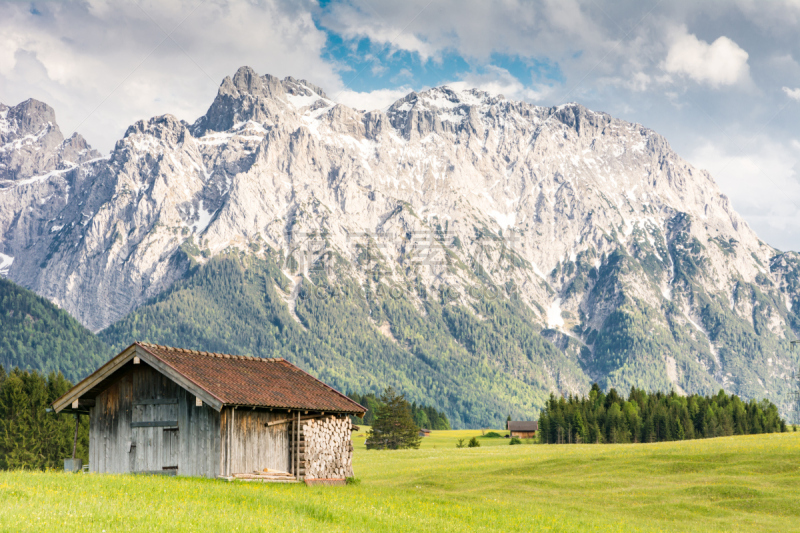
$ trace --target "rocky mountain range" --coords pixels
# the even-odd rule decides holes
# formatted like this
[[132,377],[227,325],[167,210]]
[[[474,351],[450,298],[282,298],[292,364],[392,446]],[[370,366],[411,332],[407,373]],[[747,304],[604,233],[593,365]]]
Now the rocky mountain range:
[[[297,295],[322,284],[353,283],[366,301],[376,296],[406,299],[421,317],[429,315],[431,302],[466,310],[477,322],[486,322],[481,301],[513,301],[541,341],[558,349],[563,365],[528,354],[513,365],[487,355],[487,364],[519,385],[547,393],[583,393],[592,380],[625,389],[634,386],[692,392],[716,392],[720,387],[748,398],[767,397],[784,406],[798,358],[789,342],[800,328],[800,256],[764,244],[731,206],[710,175],[686,162],[654,131],[575,104],[540,107],[475,90],[457,91],[445,86],[407,95],[384,111],[360,111],[337,103],[308,81],[260,75],[245,66],[223,81],[207,113],[191,125],[168,114],[134,123],[107,156],[100,156],[77,133],[64,141],[51,107],[31,99],[12,108],[0,104],[0,273],[56,303],[93,331],[103,330],[162,293],[213,257],[234,253],[277,261],[286,280],[275,285],[290,315],[307,327],[295,310]],[[372,316],[368,325],[405,351],[414,352],[390,320]],[[478,349],[452,325],[452,342],[471,353]]]

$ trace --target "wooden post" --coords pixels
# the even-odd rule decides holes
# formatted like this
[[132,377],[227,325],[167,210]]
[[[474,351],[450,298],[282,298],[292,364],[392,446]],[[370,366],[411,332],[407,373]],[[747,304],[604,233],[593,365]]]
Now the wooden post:
[[297,411],[296,436],[296,466],[297,480],[300,481],[300,419],[301,415],[299,410]]
[[75,428],[73,446],[72,457],[73,461],[76,457],[76,452],[78,436],[79,423],[80,421],[78,412],[73,415],[74,416],[75,422]]

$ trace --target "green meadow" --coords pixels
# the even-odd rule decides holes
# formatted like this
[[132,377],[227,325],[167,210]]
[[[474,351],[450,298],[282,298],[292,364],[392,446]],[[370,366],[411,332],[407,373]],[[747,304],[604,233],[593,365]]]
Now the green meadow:
[[800,432],[649,444],[607,445],[508,445],[508,439],[479,438],[482,447],[456,449],[456,439],[482,435],[480,431],[438,431],[425,438],[419,450],[389,451],[365,450],[363,429],[354,435],[354,466],[359,483],[341,487],[313,487],[147,476],[47,473],[16,471],[0,473],[0,530],[5,531],[364,531],[795,531],[800,530]]

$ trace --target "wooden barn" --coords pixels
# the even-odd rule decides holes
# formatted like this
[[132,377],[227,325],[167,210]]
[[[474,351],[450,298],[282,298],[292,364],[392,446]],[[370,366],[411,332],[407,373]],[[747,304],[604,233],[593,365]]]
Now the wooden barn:
[[507,421],[507,429],[510,433],[510,437],[527,438],[534,438],[538,429],[538,421]]
[[363,418],[365,408],[283,359],[270,359],[205,352],[136,342],[78,384],[53,404],[55,411],[88,414],[90,421],[89,466],[91,472],[146,473],[276,481],[342,480],[353,475],[350,414]]

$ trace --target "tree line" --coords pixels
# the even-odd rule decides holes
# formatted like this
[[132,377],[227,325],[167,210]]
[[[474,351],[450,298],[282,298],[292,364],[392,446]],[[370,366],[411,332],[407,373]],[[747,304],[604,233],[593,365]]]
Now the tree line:
[[[431,406],[419,405],[415,402],[411,403],[406,402],[410,412],[411,418],[418,428],[423,428],[433,430],[451,430],[450,423],[445,413]],[[369,426],[373,426],[376,418],[376,414],[381,411],[384,403],[381,398],[377,397],[374,393],[360,394],[351,392],[346,395],[354,401],[369,409],[366,414],[359,422]]]
[[699,395],[681,396],[674,392],[667,394],[661,392],[651,393],[632,387],[627,400],[613,388],[606,394],[594,383],[587,398],[574,396],[557,398],[551,395],[539,418],[540,440],[544,443],[613,443],[654,442],[788,431],[785,422],[780,417],[777,407],[768,400],[743,402],[737,395],[728,395],[721,389],[717,395],[708,397]]
[[[53,402],[68,391],[72,385],[61,373],[51,372],[46,376],[35,371],[29,372],[16,368],[7,373],[0,364],[0,469],[34,469],[63,468],[63,459],[72,456],[76,418],[68,413],[56,414],[48,410]],[[88,459],[89,420],[87,416],[81,416],[79,421],[77,451],[76,457],[82,458],[85,464]]]

